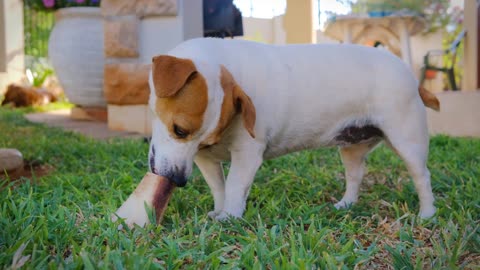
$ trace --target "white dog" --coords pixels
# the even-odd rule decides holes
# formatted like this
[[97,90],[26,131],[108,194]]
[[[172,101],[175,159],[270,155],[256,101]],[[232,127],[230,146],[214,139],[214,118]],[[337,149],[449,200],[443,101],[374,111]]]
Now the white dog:
[[[209,185],[214,198],[214,210],[208,215],[220,220],[230,217],[241,217],[245,209],[246,201],[253,179],[263,160],[273,158],[299,150],[338,145],[346,171],[346,192],[336,208],[344,208],[357,201],[360,183],[364,174],[364,158],[382,140],[404,160],[414,181],[419,196],[421,217],[430,217],[435,213],[434,200],[430,183],[430,173],[426,166],[429,141],[424,103],[430,107],[438,106],[438,99],[421,89],[409,68],[398,58],[383,50],[353,45],[296,45],[274,46],[239,40],[195,39],[180,44],[168,54],[154,57],[149,82],[151,91],[149,105],[154,114],[152,139],[149,154],[150,168],[152,172],[169,178],[179,186],[184,186],[195,162]],[[226,182],[221,165],[222,161],[232,161]]]

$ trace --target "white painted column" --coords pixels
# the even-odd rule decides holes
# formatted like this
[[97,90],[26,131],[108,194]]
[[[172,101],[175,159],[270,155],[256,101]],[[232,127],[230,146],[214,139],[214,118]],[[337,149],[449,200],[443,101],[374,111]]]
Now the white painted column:
[[290,44],[303,43],[309,43],[316,44],[316,32],[314,24],[314,18],[313,7],[314,5],[313,0],[287,0],[287,7],[283,22],[283,26],[286,33],[286,42]]
[[477,25],[478,21],[477,6],[477,1],[471,0],[464,0],[464,25],[466,32],[466,37],[465,37],[463,62],[464,68],[463,81],[461,90],[477,90],[478,83],[477,80],[477,74],[479,66],[478,59],[478,33]]
[[348,23],[344,22],[346,23],[343,23],[343,35],[344,33],[343,42],[346,43],[352,43],[352,25]]
[[24,46],[23,9],[23,1],[17,0],[0,0],[0,94],[3,94],[7,85],[13,82],[18,82],[24,75]]

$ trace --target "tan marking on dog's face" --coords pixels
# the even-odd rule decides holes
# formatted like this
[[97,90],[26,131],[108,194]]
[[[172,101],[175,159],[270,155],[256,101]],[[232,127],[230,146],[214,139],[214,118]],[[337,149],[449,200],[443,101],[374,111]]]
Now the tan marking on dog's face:
[[236,82],[230,72],[223,66],[221,66],[221,73],[220,81],[224,94],[219,121],[213,132],[202,142],[201,146],[216,144],[221,138],[224,132],[234,117],[236,113],[240,111],[242,114],[244,125],[247,130],[253,138],[255,137],[254,130],[256,115],[254,106],[250,99]]
[[[172,72],[167,65],[166,69],[155,69],[152,73],[154,83],[156,78],[164,76],[164,72],[172,76],[165,85],[165,79],[161,85],[155,84],[156,93],[163,90],[156,87],[166,87],[163,89],[171,89],[179,87],[179,83],[174,79],[176,78],[184,83],[176,90],[175,94],[167,97],[161,97],[157,96],[155,107],[156,112],[159,118],[167,128],[172,138],[182,141],[187,141],[192,139],[197,131],[202,127],[204,115],[208,104],[208,92],[206,80],[203,76],[194,69],[194,72],[188,75],[188,79],[185,79],[185,73],[181,72]],[[184,69],[180,66],[194,64],[189,60],[180,58],[180,62],[169,66],[177,71]],[[179,136],[177,132],[179,130],[187,136]],[[176,85],[173,87],[168,83]]]

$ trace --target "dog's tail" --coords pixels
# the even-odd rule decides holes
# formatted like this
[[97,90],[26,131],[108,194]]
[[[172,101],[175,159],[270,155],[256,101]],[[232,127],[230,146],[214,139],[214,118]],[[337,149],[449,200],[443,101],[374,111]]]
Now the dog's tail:
[[436,111],[440,111],[440,103],[436,96],[432,93],[427,90],[421,86],[419,86],[419,93],[422,100],[425,106],[430,108]]

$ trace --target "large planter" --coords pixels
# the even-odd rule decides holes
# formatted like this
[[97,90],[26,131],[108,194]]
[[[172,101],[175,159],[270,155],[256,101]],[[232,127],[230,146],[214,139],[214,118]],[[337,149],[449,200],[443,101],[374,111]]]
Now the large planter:
[[68,8],[63,8],[56,11],[56,22],[49,39],[49,57],[68,100],[72,103],[83,106],[106,106],[103,91],[104,63],[104,42],[103,23],[100,8],[94,7],[72,7]]

